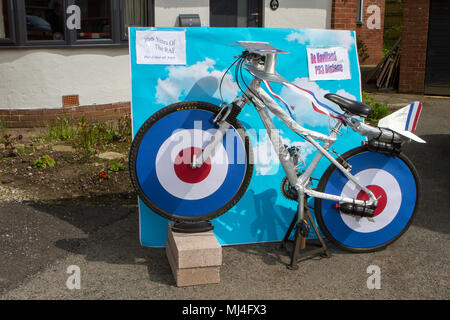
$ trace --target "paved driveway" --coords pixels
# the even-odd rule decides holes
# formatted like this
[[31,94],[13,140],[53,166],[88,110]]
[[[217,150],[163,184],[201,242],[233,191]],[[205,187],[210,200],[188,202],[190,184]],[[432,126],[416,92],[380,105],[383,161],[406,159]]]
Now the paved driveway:
[[[353,254],[342,251],[331,245],[332,259],[313,258],[302,262],[298,271],[288,271],[284,265],[290,260],[275,244],[263,244],[228,247],[223,248],[223,264],[220,284],[182,288],[176,287],[163,249],[144,248],[139,245],[138,234],[138,215],[136,206],[108,207],[75,207],[71,202],[57,206],[44,206],[31,203],[0,203],[0,299],[446,299],[450,298],[449,283],[449,221],[450,196],[449,191],[450,135],[450,99],[425,98],[424,112],[417,133],[428,141],[428,145],[410,144],[405,151],[417,166],[423,181],[423,199],[415,220],[409,230],[396,242],[385,250],[368,254]],[[66,287],[67,268],[72,265],[80,266],[81,273],[81,290],[71,290]],[[371,290],[367,288],[367,267],[375,264],[381,268],[381,290]],[[397,96],[406,99],[411,97]]]

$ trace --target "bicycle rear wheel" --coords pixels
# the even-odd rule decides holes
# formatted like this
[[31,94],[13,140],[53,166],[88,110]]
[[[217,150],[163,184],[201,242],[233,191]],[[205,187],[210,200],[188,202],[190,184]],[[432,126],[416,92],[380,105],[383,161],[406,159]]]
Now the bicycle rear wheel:
[[[394,157],[388,154],[371,152],[362,147],[348,151],[342,156],[352,167],[351,173],[370,190],[374,193],[378,200],[378,205],[373,218],[358,217],[342,213],[336,208],[337,202],[315,198],[315,210],[318,223],[322,231],[329,240],[341,248],[354,252],[368,252],[380,250],[397,240],[408,228],[412,221],[419,203],[421,190],[421,183],[414,165],[404,154]],[[318,191],[362,200],[369,200],[368,195],[346,177],[334,165],[330,165],[319,182]]]
[[171,105],[162,109],[150,117],[142,126],[137,133],[131,147],[130,154],[130,173],[132,182],[141,200],[156,213],[168,219],[179,222],[191,222],[209,220],[217,217],[228,211],[238,202],[245,192],[251,180],[253,169],[250,142],[242,125],[236,120],[232,121],[230,128],[211,156],[200,168],[194,169],[190,167],[193,154],[198,155],[211,140],[218,127],[212,121],[221,109],[209,103],[194,101],[188,101]]

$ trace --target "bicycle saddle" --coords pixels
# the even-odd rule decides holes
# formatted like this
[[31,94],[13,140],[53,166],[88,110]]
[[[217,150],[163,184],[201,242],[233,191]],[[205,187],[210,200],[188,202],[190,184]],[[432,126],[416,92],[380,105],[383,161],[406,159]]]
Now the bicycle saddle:
[[334,94],[326,94],[325,97],[326,98],[331,101],[337,104],[344,111],[349,112],[352,114],[357,115],[362,117],[366,117],[372,113],[372,111],[371,107],[361,102],[356,101],[348,99],[344,97]]

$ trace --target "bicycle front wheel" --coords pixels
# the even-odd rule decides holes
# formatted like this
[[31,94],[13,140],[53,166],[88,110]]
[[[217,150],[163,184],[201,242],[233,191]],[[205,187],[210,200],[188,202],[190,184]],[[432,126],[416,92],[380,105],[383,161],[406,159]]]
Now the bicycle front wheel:
[[[354,252],[369,252],[382,249],[397,240],[408,228],[412,221],[420,199],[421,185],[416,169],[409,159],[403,154],[394,157],[388,154],[371,152],[362,147],[348,151],[342,156],[352,167],[351,173],[374,194],[378,201],[378,205],[373,218],[359,217],[342,213],[336,207],[336,202],[315,198],[315,210],[318,223],[325,236],[333,243],[342,248]],[[369,196],[346,177],[332,164],[324,174],[318,186],[318,191],[360,200],[368,200]]]
[[131,147],[130,154],[130,173],[132,182],[141,200],[156,213],[171,220],[181,222],[193,222],[213,219],[223,214],[229,210],[238,202],[245,192],[251,180],[253,169],[250,142],[243,127],[237,120],[231,121],[231,127],[227,131],[222,141],[201,167],[195,169],[190,166],[193,156],[201,153],[211,140],[218,128],[212,121],[221,109],[209,103],[194,101],[188,101],[171,105],[162,109],[150,117],[142,126],[137,133]]

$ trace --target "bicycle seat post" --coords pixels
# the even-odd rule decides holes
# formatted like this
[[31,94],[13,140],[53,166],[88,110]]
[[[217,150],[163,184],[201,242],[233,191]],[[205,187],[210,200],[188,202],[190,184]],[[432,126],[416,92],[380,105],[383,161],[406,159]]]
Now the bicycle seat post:
[[277,74],[276,69],[277,58],[277,54],[270,53],[272,54],[266,54],[265,65],[265,73],[272,74]]

